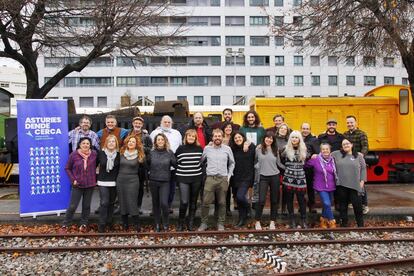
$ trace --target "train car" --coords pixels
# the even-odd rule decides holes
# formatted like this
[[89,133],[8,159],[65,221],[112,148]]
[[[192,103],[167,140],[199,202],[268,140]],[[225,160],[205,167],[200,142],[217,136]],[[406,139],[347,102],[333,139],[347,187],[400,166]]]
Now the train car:
[[285,122],[293,129],[299,129],[303,121],[311,124],[313,134],[318,135],[326,130],[326,122],[328,118],[335,118],[338,122],[338,132],[346,132],[346,115],[354,115],[357,119],[359,128],[367,133],[369,142],[369,153],[366,157],[368,168],[368,182],[414,182],[414,115],[412,95],[408,86],[388,85],[375,88],[360,97],[328,97],[306,98],[253,98],[249,106],[257,111],[265,127],[273,126],[272,118],[276,114],[282,114],[285,118]]

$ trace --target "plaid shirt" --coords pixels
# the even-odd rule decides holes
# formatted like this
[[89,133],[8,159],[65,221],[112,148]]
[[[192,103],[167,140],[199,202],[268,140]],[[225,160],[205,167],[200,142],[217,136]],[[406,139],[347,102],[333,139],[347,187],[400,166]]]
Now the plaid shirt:
[[88,188],[96,186],[96,178],[97,156],[97,152],[93,150],[87,161],[87,170],[84,169],[84,164],[83,159],[79,153],[75,151],[71,153],[65,167],[65,170],[69,177],[72,184],[76,180],[79,188]]
[[94,150],[99,150],[100,148],[100,141],[98,136],[94,131],[90,130],[86,132],[85,132],[80,129],[74,129],[69,132],[69,144],[71,144],[72,150],[72,152],[76,150],[79,140],[83,137],[87,137],[91,139],[92,143],[92,146],[96,149]]
[[368,152],[369,149],[368,142],[367,134],[363,131],[359,129],[355,129],[355,130],[351,132],[350,130],[347,131],[343,134],[347,140],[348,139],[353,145],[353,146],[356,150],[356,151],[361,153],[365,156]]

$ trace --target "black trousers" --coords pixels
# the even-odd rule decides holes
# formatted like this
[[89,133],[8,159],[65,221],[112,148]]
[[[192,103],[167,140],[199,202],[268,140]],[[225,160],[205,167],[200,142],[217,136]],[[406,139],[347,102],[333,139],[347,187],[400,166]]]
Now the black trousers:
[[112,222],[114,210],[114,206],[117,194],[116,187],[111,187],[99,186],[100,203],[99,222],[100,225],[111,224]]
[[363,213],[362,202],[361,197],[357,190],[356,190],[342,186],[337,186],[336,190],[337,192],[337,196],[339,204],[340,219],[341,221],[340,223],[341,227],[348,227],[348,204],[351,203],[353,207],[355,217],[358,227],[364,227]]
[[186,215],[187,211],[188,208],[189,210],[189,214],[194,216],[197,206],[197,200],[200,193],[201,184],[201,180],[196,182],[188,183],[179,183],[180,198],[179,217],[180,219],[184,219]]
[[259,188],[259,198],[258,205],[256,210],[255,219],[260,220],[262,216],[264,206],[265,206],[267,192],[269,186],[270,190],[271,212],[270,219],[273,221],[277,219],[277,212],[279,197],[280,184],[280,180],[279,175],[267,176],[260,175]]
[[70,224],[72,222],[74,214],[78,206],[81,199],[82,197],[82,208],[80,224],[85,226],[88,222],[90,213],[90,208],[92,196],[94,188],[95,187],[87,188],[83,188],[73,187],[72,185],[72,188],[69,207],[68,208],[66,212],[66,215],[63,224],[66,225]]
[[153,213],[155,224],[161,224],[161,214],[162,216],[162,221],[164,225],[168,224],[169,209],[169,205],[168,201],[170,192],[170,187],[169,182],[163,182],[149,180],[149,184],[152,198],[152,203]]
[[307,186],[308,203],[308,207],[313,207],[315,204],[315,192],[313,188],[313,170],[311,169],[305,169],[306,182]]
[[247,193],[250,186],[250,183],[241,183],[237,185],[237,188],[234,184],[232,188],[233,195],[235,195],[238,207],[239,214],[239,218],[243,218],[246,219],[248,210],[250,206],[249,203],[247,196]]
[[145,177],[145,173],[142,168],[139,172],[139,183],[142,185],[139,185],[138,195],[137,204],[139,209],[141,209],[142,204],[143,200],[144,190]]
[[288,212],[290,217],[293,218],[294,216],[294,204],[293,206],[294,199],[294,195],[296,195],[297,201],[298,202],[301,219],[306,219],[306,202],[305,197],[306,191],[302,191],[291,189],[286,189],[287,205]]

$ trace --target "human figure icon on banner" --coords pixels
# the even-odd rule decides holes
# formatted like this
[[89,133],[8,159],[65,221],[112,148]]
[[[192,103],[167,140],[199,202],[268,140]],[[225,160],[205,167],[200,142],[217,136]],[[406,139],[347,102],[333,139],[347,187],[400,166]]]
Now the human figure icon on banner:
[[43,156],[41,157],[40,158],[40,165],[44,165],[45,159]]
[[50,192],[50,187],[48,184],[46,187],[46,193],[49,194]]
[[45,194],[45,186],[44,185],[40,186],[43,188],[41,188],[42,190],[42,194]]
[[45,155],[49,155],[49,147],[45,147]]
[[40,149],[40,155],[44,155],[44,147],[40,147],[39,151]]
[[37,193],[35,194],[40,194],[40,186],[37,186],[36,189]]
[[46,156],[45,159],[46,160],[45,164],[48,165],[49,165],[49,156]]
[[44,166],[41,166],[41,174],[44,175],[45,174],[45,170]]
[[59,155],[59,148],[57,145],[55,148],[55,155]]
[[36,157],[35,160],[35,165],[39,165],[39,157]]
[[[56,175],[56,183],[60,183],[60,175]],[[60,185],[59,184],[59,186],[60,186]]]
[[50,173],[50,167],[48,166],[45,167],[46,171],[46,174],[49,175]]
[[53,155],[54,155],[54,148],[52,145],[50,148],[50,154]]
[[33,166],[34,166],[34,158],[32,157],[30,157],[30,165]]
[[40,185],[40,177],[38,176],[36,176],[36,185]]
[[52,174],[56,173],[54,171],[54,166],[52,166],[50,167],[51,171],[51,175]]
[[31,195],[35,195],[35,188],[33,185],[31,188]]
[[56,174],[60,173],[59,172],[59,167],[57,164],[55,167]]
[[60,184],[57,184],[56,187],[58,194],[60,191]]
[[35,168],[36,172],[36,175],[40,175],[40,168],[38,167]]
[[50,177],[48,174],[46,177],[46,184],[50,184]]
[[50,158],[50,164],[54,164],[54,158],[52,155]]
[[34,150],[35,152],[35,156],[38,156],[39,154],[39,149],[37,146]]
[[59,156],[56,156],[55,159],[55,164],[59,164]]
[[35,171],[34,167],[31,167],[30,170],[30,175],[33,175],[31,176],[35,175],[34,171]]
[[52,183],[55,183],[55,176],[53,175],[51,175]]
[[34,148],[32,147],[30,147],[29,151],[30,149],[30,156],[34,156]]
[[55,185],[54,184],[50,185],[52,186],[52,193],[55,193]]
[[41,184],[45,184],[45,176],[41,176]]
[[31,185],[35,185],[35,178],[33,175],[31,178]]

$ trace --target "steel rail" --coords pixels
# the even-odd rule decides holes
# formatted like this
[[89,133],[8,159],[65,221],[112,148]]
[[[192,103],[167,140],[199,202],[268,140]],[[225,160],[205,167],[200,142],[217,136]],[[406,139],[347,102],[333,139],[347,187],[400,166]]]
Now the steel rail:
[[352,227],[328,229],[317,228],[301,229],[287,229],[265,230],[252,230],[248,229],[238,230],[216,231],[204,231],[160,232],[118,232],[98,233],[94,232],[82,233],[49,233],[39,234],[35,233],[13,234],[1,234],[0,239],[23,238],[53,238],[76,237],[114,237],[112,236],[127,237],[134,236],[141,237],[145,237],[149,236],[154,237],[176,237],[199,236],[219,236],[242,235],[247,235],[251,234],[260,236],[261,235],[281,234],[308,233],[335,233],[358,232],[378,232],[382,231],[387,232],[414,232],[414,227],[398,227],[395,226],[391,227],[368,227],[356,228]]
[[92,251],[115,250],[132,250],[155,249],[207,249],[223,247],[228,248],[255,247],[261,247],[276,246],[280,247],[293,246],[303,246],[320,245],[339,244],[346,245],[365,244],[407,242],[414,243],[414,238],[401,238],[397,239],[365,239],[357,240],[353,239],[337,240],[319,240],[297,241],[279,241],[257,242],[247,242],[231,243],[227,242],[221,243],[199,243],[177,244],[155,244],[133,245],[119,245],[97,246],[75,246],[63,247],[59,246],[53,247],[54,246],[36,247],[0,247],[0,253],[14,253],[18,252],[22,253],[35,252],[39,253],[42,252],[61,252],[65,251],[76,252]]
[[414,257],[409,258],[390,260],[385,260],[370,262],[359,263],[342,265],[333,266],[321,268],[311,268],[304,270],[289,272],[285,273],[269,274],[272,275],[278,276],[281,275],[291,276],[308,275],[330,275],[331,273],[359,271],[373,268],[377,269],[392,268],[401,268],[405,266],[412,265],[414,264]]

